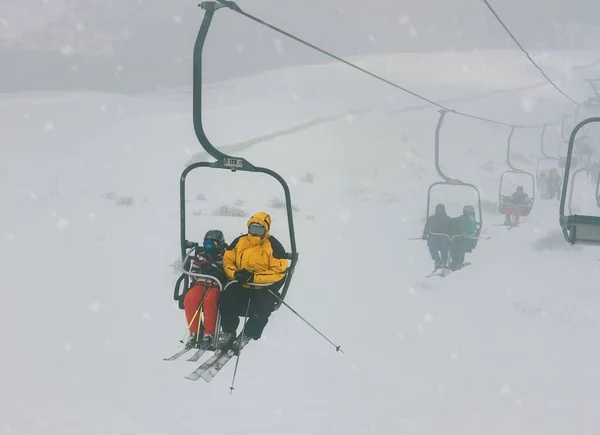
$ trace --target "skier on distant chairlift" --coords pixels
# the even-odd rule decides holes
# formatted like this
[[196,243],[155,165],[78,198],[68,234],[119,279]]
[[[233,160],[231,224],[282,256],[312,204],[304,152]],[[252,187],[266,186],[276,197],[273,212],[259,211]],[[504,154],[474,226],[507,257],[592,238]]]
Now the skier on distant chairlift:
[[463,214],[453,219],[454,227],[454,235],[450,247],[452,261],[450,265],[450,269],[457,270],[463,267],[465,256],[467,252],[471,252],[475,246],[476,240],[473,238],[477,230],[477,225],[475,211],[474,207],[471,205],[465,205],[463,208]]
[[[524,212],[529,209],[531,202],[529,197],[524,191],[523,186],[518,186],[515,192],[509,197],[508,201],[509,203],[506,209],[505,216],[505,225],[516,225],[519,223],[520,217]],[[511,217],[514,216],[514,222],[511,222]]]
[[436,269],[446,266],[448,259],[449,247],[449,243],[453,233],[453,223],[451,218],[447,214],[444,204],[437,204],[435,208],[435,214],[427,218],[427,221],[423,232],[422,239],[427,241],[428,248]]
[[547,181],[548,177],[548,171],[542,170],[541,170],[539,174],[537,182],[540,193],[542,199],[550,199],[549,193],[548,190],[548,185]]
[[[185,345],[186,348],[208,349],[213,344],[215,333],[218,310],[219,289],[217,284],[212,280],[191,275],[191,287],[184,297],[184,308],[190,335]],[[196,252],[188,265],[183,265],[193,274],[200,274],[214,277],[223,287],[228,280],[222,266],[223,254],[227,246],[222,231],[218,230],[210,230],[205,234],[203,245],[195,248]],[[201,331],[200,327],[201,320],[203,327]]]
[[549,175],[546,180],[546,189],[551,200],[555,197],[560,200],[560,192],[562,185],[562,177],[560,176],[557,167],[550,170]]

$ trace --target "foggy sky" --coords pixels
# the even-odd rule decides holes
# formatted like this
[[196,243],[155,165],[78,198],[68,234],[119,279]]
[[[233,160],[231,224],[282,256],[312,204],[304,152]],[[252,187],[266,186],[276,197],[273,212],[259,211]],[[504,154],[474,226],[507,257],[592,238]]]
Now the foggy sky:
[[[191,84],[191,56],[195,39],[203,14],[196,2],[185,0],[0,0],[0,92],[42,89],[92,89],[120,92],[153,91],[160,87],[182,86]],[[481,0],[297,0],[239,0],[238,4],[243,10],[342,56],[389,52],[516,48]],[[306,48],[227,9],[217,11],[205,48],[205,80],[210,81],[231,78],[270,69],[307,63],[330,62],[327,58]],[[530,50],[596,49],[600,37],[600,1],[533,0],[495,0],[492,4],[521,42]]]

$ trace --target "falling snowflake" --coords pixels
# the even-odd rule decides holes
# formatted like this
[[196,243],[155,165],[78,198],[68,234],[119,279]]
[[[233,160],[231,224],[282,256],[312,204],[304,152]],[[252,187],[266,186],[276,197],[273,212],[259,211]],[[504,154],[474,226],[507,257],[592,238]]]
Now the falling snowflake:
[[501,394],[510,394],[512,391],[511,386],[509,384],[505,384],[507,385],[502,386],[501,390]]
[[64,55],[69,55],[73,53],[73,48],[72,46],[67,44],[61,47],[61,53]]
[[405,14],[399,20],[399,24],[404,25],[406,25],[410,20],[410,16]]
[[349,211],[347,210],[343,210],[340,215],[340,219],[343,223],[344,222],[348,221],[351,217],[351,215]]
[[64,345],[64,349],[69,352],[72,350],[72,346],[71,343],[67,342],[65,342]]
[[425,314],[424,318],[425,322],[429,323],[433,322],[433,316],[431,314],[427,313],[428,314]]
[[95,213],[91,212],[88,215],[89,220],[93,220],[97,219],[97,215]]
[[414,287],[410,286],[408,289],[409,294],[413,296],[417,294],[416,289]]
[[285,53],[285,49],[284,49],[282,40],[278,38],[277,37],[274,41],[274,47],[277,54],[281,55]]
[[9,241],[14,241],[15,237],[13,234],[9,232],[9,233],[6,234]]
[[148,320],[150,318],[150,314],[146,312],[142,313],[142,318],[146,320]]
[[43,130],[46,131],[53,131],[55,128],[54,123],[50,121],[46,121],[43,125]]
[[98,312],[100,308],[100,303],[98,301],[94,301],[89,307],[89,310],[93,312]]
[[173,22],[176,24],[180,24],[182,23],[182,19],[181,16],[177,15],[176,15],[174,16],[173,17]]
[[346,114],[345,117],[346,122],[351,123],[355,122],[354,121],[354,116],[353,118],[352,114]]
[[409,28],[409,32],[412,37],[417,37],[418,35],[418,34],[417,30],[415,26],[411,24]]
[[60,218],[58,221],[57,225],[57,229],[62,230],[63,230],[69,227],[70,225],[70,223],[64,218]]
[[521,105],[523,109],[526,113],[532,113],[534,109],[535,104],[535,100],[529,97],[525,97],[521,102]]

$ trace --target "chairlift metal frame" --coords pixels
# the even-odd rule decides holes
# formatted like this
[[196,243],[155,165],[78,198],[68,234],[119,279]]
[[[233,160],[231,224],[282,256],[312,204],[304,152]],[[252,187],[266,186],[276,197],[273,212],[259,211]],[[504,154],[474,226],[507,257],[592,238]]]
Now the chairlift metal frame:
[[480,191],[476,186],[470,183],[466,183],[460,180],[448,177],[442,170],[440,164],[439,152],[440,148],[440,133],[447,111],[445,110],[439,110],[440,116],[436,127],[435,138],[435,167],[438,174],[444,181],[433,182],[428,189],[427,196],[427,201],[426,218],[430,217],[431,207],[431,191],[437,186],[444,185],[466,187],[473,189],[477,194],[477,205],[479,216],[479,220],[476,219],[477,227],[476,231],[473,237],[475,240],[474,247],[477,246],[478,239],[481,233],[483,223],[482,204]]
[[[600,170],[591,167],[578,169],[574,172],[572,177],[570,177],[571,163],[575,139],[579,130],[591,123],[600,123],[600,117],[592,117],[584,120],[575,126],[570,136],[567,152],[565,171],[562,190],[559,213],[559,222],[565,239],[569,244],[600,245],[600,216],[578,215],[572,213],[572,200],[576,175],[582,172],[598,173],[600,178]],[[565,207],[568,207],[569,215],[565,215]],[[596,195],[598,199],[598,186],[597,184]]]
[[536,179],[533,174],[517,168],[511,163],[510,157],[510,153],[513,134],[514,134],[516,127],[512,127],[508,137],[507,143],[506,162],[510,169],[501,174],[499,192],[498,190],[499,198],[499,213],[505,214],[508,204],[503,201],[504,195],[502,195],[502,187],[504,183],[505,176],[508,174],[522,174],[527,175],[532,179],[531,200],[528,209],[523,211],[522,216],[526,216],[530,214],[535,202]]
[[543,162],[552,161],[556,162],[558,167],[558,158],[549,156],[545,151],[544,142],[545,132],[547,128],[547,125],[544,125],[541,135],[541,152],[543,157],[539,159],[536,165],[536,181],[538,189],[543,200],[544,198],[542,193],[540,180],[541,170],[540,164]]
[[[182,262],[186,257],[187,251],[194,243],[186,239],[186,217],[185,186],[186,178],[191,171],[200,168],[221,169],[228,170],[234,173],[239,171],[244,172],[262,173],[272,177],[279,182],[282,187],[285,198],[291,252],[286,255],[290,263],[286,273],[285,281],[280,291],[280,300],[276,302],[274,309],[278,309],[285,298],[299,257],[297,250],[294,227],[293,212],[290,190],[285,180],[276,172],[267,168],[255,166],[243,158],[230,156],[218,150],[208,138],[204,130],[202,116],[202,61],[204,44],[215,12],[225,6],[212,1],[205,1],[199,5],[205,12],[196,40],[193,55],[193,122],[195,133],[199,142],[209,155],[217,160],[213,162],[199,162],[191,164],[184,169],[180,177],[180,245]],[[183,308],[183,297],[189,286],[189,275],[185,274],[177,281],[174,292],[174,299],[179,301],[179,307]]]

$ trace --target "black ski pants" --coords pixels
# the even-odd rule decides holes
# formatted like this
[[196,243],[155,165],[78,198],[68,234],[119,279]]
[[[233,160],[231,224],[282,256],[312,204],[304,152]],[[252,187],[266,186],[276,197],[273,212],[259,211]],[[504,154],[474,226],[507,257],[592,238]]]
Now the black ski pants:
[[244,316],[250,299],[250,305],[248,311],[248,317],[244,331],[244,335],[256,340],[260,338],[265,327],[272,312],[277,299],[269,291],[269,289],[276,293],[280,288],[283,283],[283,280],[268,287],[253,289],[244,288],[237,283],[230,284],[221,294],[219,301],[219,309],[221,317],[221,327],[224,333],[236,333],[238,327],[240,322],[239,316]]

